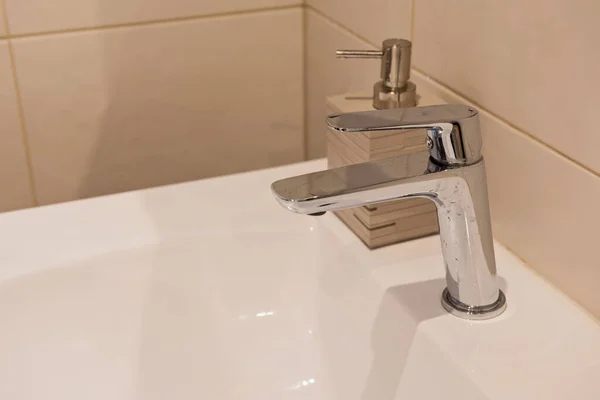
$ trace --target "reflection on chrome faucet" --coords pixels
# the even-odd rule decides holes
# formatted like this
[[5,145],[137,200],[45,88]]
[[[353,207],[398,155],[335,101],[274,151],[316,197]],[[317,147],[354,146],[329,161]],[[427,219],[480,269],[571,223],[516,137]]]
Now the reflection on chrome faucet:
[[303,214],[320,215],[324,212],[413,197],[422,197],[433,201],[437,206],[441,240],[446,269],[447,287],[442,295],[442,304],[451,314],[468,319],[488,319],[501,314],[506,306],[505,296],[498,288],[489,210],[487,187],[478,112],[474,109],[464,105],[442,105],[437,106],[361,112],[329,116],[327,122],[330,128],[340,132],[354,132],[387,131],[422,128],[427,130],[429,152],[409,154],[377,161],[358,164],[285,179],[272,184],[272,190],[279,203],[289,210]]

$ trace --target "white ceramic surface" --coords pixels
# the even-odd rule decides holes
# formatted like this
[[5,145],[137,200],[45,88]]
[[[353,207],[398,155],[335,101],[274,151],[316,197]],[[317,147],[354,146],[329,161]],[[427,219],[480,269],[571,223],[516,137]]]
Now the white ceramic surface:
[[599,399],[600,395],[600,327],[568,299],[540,279],[498,244],[497,258],[501,284],[510,302],[506,314],[492,321],[470,322],[446,315],[438,299],[444,284],[442,261],[437,236],[370,252],[333,214],[318,218],[292,214],[276,205],[268,186],[276,179],[320,169],[325,163],[320,161],[0,215],[0,399],[278,399],[445,400],[522,399]]

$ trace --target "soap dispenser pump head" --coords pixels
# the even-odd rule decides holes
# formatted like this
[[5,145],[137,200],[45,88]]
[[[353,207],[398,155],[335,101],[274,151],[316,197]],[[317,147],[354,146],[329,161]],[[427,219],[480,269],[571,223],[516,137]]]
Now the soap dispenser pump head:
[[377,109],[390,109],[416,106],[416,87],[413,83],[409,81],[410,75],[412,44],[410,41],[403,39],[385,39],[382,44],[382,50],[338,50],[336,54],[338,58],[374,58],[381,59],[381,80],[374,85],[373,106]]
[[401,39],[388,39],[383,42],[382,48],[381,78],[386,86],[390,88],[401,89],[409,82],[411,61],[411,51],[412,45],[410,41]]

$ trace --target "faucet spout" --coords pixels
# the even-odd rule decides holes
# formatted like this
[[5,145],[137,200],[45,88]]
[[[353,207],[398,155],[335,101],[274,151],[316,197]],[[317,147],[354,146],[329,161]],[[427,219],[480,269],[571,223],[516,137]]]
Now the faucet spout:
[[429,152],[414,153],[376,161],[362,163],[289,178],[275,182],[271,187],[278,202],[291,211],[303,214],[316,214],[405,198],[420,197],[432,200],[436,204],[442,249],[446,270],[447,287],[442,295],[442,305],[452,314],[469,319],[487,319],[501,314],[506,306],[506,301],[496,282],[496,269],[489,209],[485,164],[481,152],[481,140],[477,111],[467,106],[449,105],[408,109],[372,111],[337,115],[328,118],[329,127],[342,132],[357,132],[425,128],[428,133]]
[[439,179],[441,174],[445,173],[445,168],[435,165],[430,158],[429,152],[419,152],[376,161],[361,163],[285,179],[273,183],[271,187],[275,197],[280,204],[291,211],[302,214],[314,214],[411,197],[425,197],[435,200],[435,184],[427,185],[423,183]]

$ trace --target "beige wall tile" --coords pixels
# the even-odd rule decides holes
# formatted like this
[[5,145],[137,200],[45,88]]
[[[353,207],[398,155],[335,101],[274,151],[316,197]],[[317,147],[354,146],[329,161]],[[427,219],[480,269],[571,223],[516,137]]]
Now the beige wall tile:
[[[573,163],[531,138],[519,132],[485,112],[481,112],[481,119],[494,233],[495,237],[558,287],[600,318],[600,292],[597,287],[600,277],[597,253],[598,224],[600,213],[595,203],[584,200],[600,198],[600,178]],[[429,88],[448,102],[463,103],[467,101],[413,72],[414,79],[420,86]]]
[[459,0],[451,1],[417,0],[415,12],[414,65],[424,72],[475,101],[491,111],[594,170],[600,173],[600,159],[597,154],[600,143],[600,136],[596,132],[600,87],[598,39],[600,35],[600,26],[597,21],[600,10],[600,1],[590,0],[481,1]]
[[14,50],[23,98],[26,123],[29,134],[35,181],[40,203],[44,204],[224,174],[300,161],[303,157],[303,90],[301,52],[301,9],[295,9],[241,16],[49,36],[14,40]]
[[2,144],[0,148],[0,212],[33,206],[33,202],[23,142],[11,67],[7,41],[0,41],[0,140]]
[[325,132],[326,100],[328,96],[364,90],[369,91],[379,78],[380,63],[376,60],[341,60],[335,58],[335,50],[342,47],[351,48],[373,48],[346,31],[329,22],[320,15],[307,9],[306,34],[306,92],[307,100],[306,104],[308,145],[308,154],[310,159],[326,156],[325,139]]
[[88,27],[183,17],[270,7],[300,4],[302,0],[176,0],[172,1],[156,0],[5,0],[9,19],[9,27],[12,34],[17,34]]
[[6,35],[6,31],[4,14],[4,10],[2,5],[2,1],[4,0],[0,0],[0,36],[4,36]]
[[307,4],[323,13],[373,44],[379,46],[384,39],[396,37],[410,39],[411,17],[411,0],[347,0],[343,1],[337,0],[306,0]]

